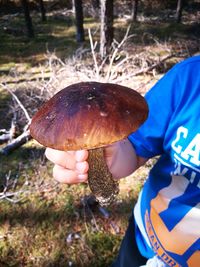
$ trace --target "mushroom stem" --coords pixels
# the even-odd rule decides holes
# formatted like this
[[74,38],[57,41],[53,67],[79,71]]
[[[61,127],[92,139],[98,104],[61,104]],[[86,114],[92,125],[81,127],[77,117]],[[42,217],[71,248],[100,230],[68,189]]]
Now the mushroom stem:
[[110,173],[104,158],[104,150],[102,147],[100,148],[93,149],[89,151],[89,156],[88,160],[90,168],[89,167],[88,179],[88,183],[91,190],[94,195],[100,204],[105,206],[110,204],[116,197],[119,191],[119,186],[118,182],[114,180],[111,173]]

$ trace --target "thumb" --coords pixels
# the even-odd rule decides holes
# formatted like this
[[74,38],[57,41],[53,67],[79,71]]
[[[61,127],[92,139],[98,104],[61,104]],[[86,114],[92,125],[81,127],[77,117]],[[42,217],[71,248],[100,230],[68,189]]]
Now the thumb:
[[123,139],[125,140],[122,140],[105,147],[104,152],[105,159],[109,170],[115,179],[119,179],[123,177],[125,177],[131,174],[135,169],[136,164],[137,160],[136,156],[135,151],[132,145],[129,141],[128,139]]
[[105,160],[109,169],[109,171],[113,174],[115,168],[115,164],[117,164],[118,151],[119,151],[121,145],[121,141],[117,142],[116,142],[110,145],[105,147],[104,150],[104,154]]

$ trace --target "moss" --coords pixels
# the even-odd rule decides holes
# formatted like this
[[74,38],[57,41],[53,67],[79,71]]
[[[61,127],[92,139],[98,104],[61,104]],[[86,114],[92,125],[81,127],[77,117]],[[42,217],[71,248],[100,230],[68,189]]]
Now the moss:
[[102,233],[104,232],[100,232],[98,233],[92,234],[88,236],[87,241],[92,250],[96,257],[92,259],[90,264],[88,265],[90,266],[101,267],[106,266],[110,266],[111,264],[114,260],[118,252],[118,247],[121,241],[121,237],[119,236],[108,234]]

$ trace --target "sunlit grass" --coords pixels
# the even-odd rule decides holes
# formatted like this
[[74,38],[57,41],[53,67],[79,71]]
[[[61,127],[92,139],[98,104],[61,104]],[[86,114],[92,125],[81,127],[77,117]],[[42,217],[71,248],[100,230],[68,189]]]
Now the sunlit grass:
[[[56,184],[52,177],[52,164],[43,158],[44,150],[34,142],[32,140],[23,147],[14,152],[9,157],[0,157],[1,181],[5,182],[3,178],[9,170],[12,170],[12,178],[18,177],[18,182],[15,191],[23,188],[30,191],[21,194],[22,200],[15,204],[9,202],[5,200],[0,202],[0,256],[2,264],[7,263],[11,266],[69,266],[73,262],[72,266],[83,267],[103,267],[110,265],[117,253],[120,242],[133,206],[144,177],[139,180],[132,177],[128,178],[121,183],[121,191],[117,202],[108,209],[111,214],[110,220],[105,219],[100,213],[93,211],[89,211],[81,204],[81,200],[85,194],[89,194],[89,188],[85,185],[71,186]],[[116,225],[119,232],[115,232],[110,223],[111,219]],[[78,237],[69,239],[70,234],[76,234]]]
[[[72,16],[65,20],[61,17],[57,18],[51,15],[47,16],[47,22],[42,23],[38,14],[34,13],[32,14],[35,33],[35,38],[31,39],[27,38],[25,24],[23,14],[16,16],[9,20],[1,20],[2,26],[0,30],[0,37],[1,41],[0,46],[0,65],[11,62],[11,61],[15,63],[20,62],[28,63],[32,66],[44,60],[44,56],[47,51],[57,51],[61,58],[66,58],[71,55],[80,46],[76,42],[76,29],[74,19]],[[135,34],[133,40],[135,45],[142,45],[155,42],[154,39],[161,42],[165,42],[172,39],[175,43],[179,41],[180,37],[186,40],[190,35],[192,39],[194,35],[198,35],[198,25],[194,23],[188,24],[178,24],[173,22],[159,21],[159,28],[158,26],[158,22],[154,21],[141,21],[133,23],[125,19],[115,18],[114,24],[115,30],[115,38],[120,41],[123,36],[129,24],[131,28],[130,34]],[[85,17],[84,22],[86,41],[85,45],[89,45],[87,29],[91,28],[96,31],[95,38],[99,39],[99,20],[89,17]],[[6,27],[14,31],[12,33],[8,33],[3,29]]]

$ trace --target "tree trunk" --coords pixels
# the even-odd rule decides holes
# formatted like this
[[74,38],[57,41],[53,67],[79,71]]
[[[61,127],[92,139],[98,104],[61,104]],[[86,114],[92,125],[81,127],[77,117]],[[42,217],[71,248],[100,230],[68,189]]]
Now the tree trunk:
[[132,9],[131,20],[135,22],[137,19],[138,5],[138,0],[132,0]]
[[184,0],[178,0],[177,2],[176,17],[176,22],[179,23],[181,22],[182,17],[182,13],[184,4]]
[[99,0],[92,0],[91,3],[94,9],[99,9],[100,8],[100,4]]
[[100,54],[102,59],[106,57],[108,54],[110,49],[111,43],[112,45],[114,35],[113,20],[113,0],[102,0],[100,1],[101,5],[101,27],[100,46]]
[[21,0],[22,2],[22,7],[23,5],[25,19],[27,30],[27,34],[29,38],[33,38],[34,36],[34,32],[32,22],[31,16],[30,15],[29,4],[28,0]]
[[46,13],[43,0],[39,0],[40,9],[42,21],[45,22],[46,20]]
[[82,0],[76,0],[74,1],[75,9],[76,25],[77,31],[76,38],[77,42],[83,42],[85,39],[84,35],[83,18],[83,13]]
[[93,8],[93,13],[95,18],[99,18],[99,14],[100,4],[99,0],[91,0],[92,10]]

